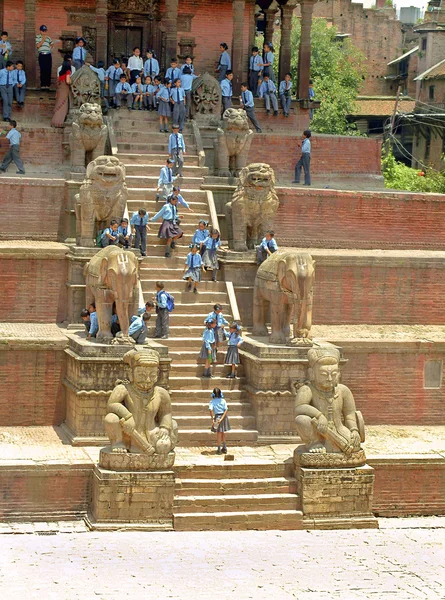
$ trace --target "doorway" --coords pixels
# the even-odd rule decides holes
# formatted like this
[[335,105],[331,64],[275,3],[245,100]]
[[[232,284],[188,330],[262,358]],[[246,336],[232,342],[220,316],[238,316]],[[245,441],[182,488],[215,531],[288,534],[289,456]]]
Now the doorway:
[[143,51],[143,27],[139,26],[129,26],[112,23],[110,39],[110,59],[117,58],[121,60],[123,59],[127,59],[132,55],[134,47],[139,46]]

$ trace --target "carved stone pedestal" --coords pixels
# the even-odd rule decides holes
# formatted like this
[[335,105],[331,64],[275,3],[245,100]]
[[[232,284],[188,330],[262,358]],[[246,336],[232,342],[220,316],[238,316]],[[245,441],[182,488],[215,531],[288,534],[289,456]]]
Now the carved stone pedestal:
[[[363,450],[351,459],[337,454],[302,454],[296,449],[294,456],[295,475],[297,482],[297,492],[300,496],[303,515],[303,527],[307,529],[338,529],[361,528],[378,528],[378,522],[372,511],[372,504],[374,480],[374,469],[368,465],[356,466],[350,466],[354,463],[362,463],[366,460]],[[345,467],[325,467],[317,465],[337,464],[339,459]]]
[[96,465],[93,472],[92,491],[90,509],[86,522],[89,528],[95,530],[119,530],[123,529],[150,530],[156,531],[173,529],[173,506],[175,483],[175,478],[173,470],[145,471],[111,471]]

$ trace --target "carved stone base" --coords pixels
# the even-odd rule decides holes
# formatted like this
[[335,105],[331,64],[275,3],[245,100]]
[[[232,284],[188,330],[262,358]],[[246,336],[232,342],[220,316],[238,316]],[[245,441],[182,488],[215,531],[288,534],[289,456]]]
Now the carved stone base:
[[111,451],[111,447],[109,446],[100,450],[99,466],[104,469],[115,471],[145,471],[166,470],[172,468],[175,460],[175,453],[171,452],[166,455],[155,454],[151,456],[140,453],[115,453]]
[[304,446],[298,446],[294,452],[294,464],[297,466],[313,468],[323,468],[327,469],[334,468],[342,468],[362,466],[366,464],[366,458],[364,450],[362,449],[348,456],[342,453],[310,453],[305,451],[306,447]]
[[110,530],[129,529],[173,530],[173,504],[175,484],[174,472],[169,470],[161,471],[133,471],[119,472],[106,470],[96,465],[93,472],[91,507],[86,522],[90,529]]
[[304,467],[295,462],[295,474],[297,482],[297,492],[301,499],[304,527],[308,529],[323,529],[378,528],[378,522],[372,512],[372,505],[374,478],[374,469],[368,465],[349,468],[314,468]]

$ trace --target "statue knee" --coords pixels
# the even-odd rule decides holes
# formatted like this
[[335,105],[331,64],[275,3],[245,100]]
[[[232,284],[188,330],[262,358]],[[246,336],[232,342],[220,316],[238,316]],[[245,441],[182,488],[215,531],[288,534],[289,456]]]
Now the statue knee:
[[305,415],[298,415],[295,420],[296,427],[300,437],[307,439],[307,438],[311,438],[313,431],[312,423],[311,418]]
[[116,414],[112,413],[108,413],[104,418],[104,424],[107,429],[109,427],[114,428],[119,425],[120,421],[120,419]]

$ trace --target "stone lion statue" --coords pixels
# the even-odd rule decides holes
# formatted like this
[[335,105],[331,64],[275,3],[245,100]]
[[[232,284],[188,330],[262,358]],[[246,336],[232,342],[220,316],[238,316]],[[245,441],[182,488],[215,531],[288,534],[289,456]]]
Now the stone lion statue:
[[217,129],[217,140],[215,140],[215,157],[216,175],[223,177],[233,176],[238,177],[241,170],[246,166],[250,147],[254,134],[249,128],[247,116],[245,111],[241,109],[229,108],[223,113],[223,127]]
[[84,172],[87,164],[98,157],[104,155],[106,142],[108,133],[108,127],[104,124],[101,107],[97,104],[91,103],[85,103],[80,106],[78,115],[76,119],[72,124],[72,130],[70,137],[71,164],[74,169],[78,171]]
[[[232,201],[226,205],[226,214],[229,231],[229,242],[234,250],[242,252],[253,248],[260,243],[266,231],[271,228],[279,203],[278,197],[275,190],[275,177],[273,169],[265,163],[253,163],[243,168],[240,173],[238,185],[233,195]],[[230,240],[230,232],[232,232],[232,237]]]
[[110,219],[120,220],[123,216],[127,201],[128,194],[125,179],[125,166],[114,156],[100,156],[88,164],[84,181],[79,192],[75,197],[76,227],[76,245],[87,247],[94,247],[94,240],[97,231],[108,225]]

